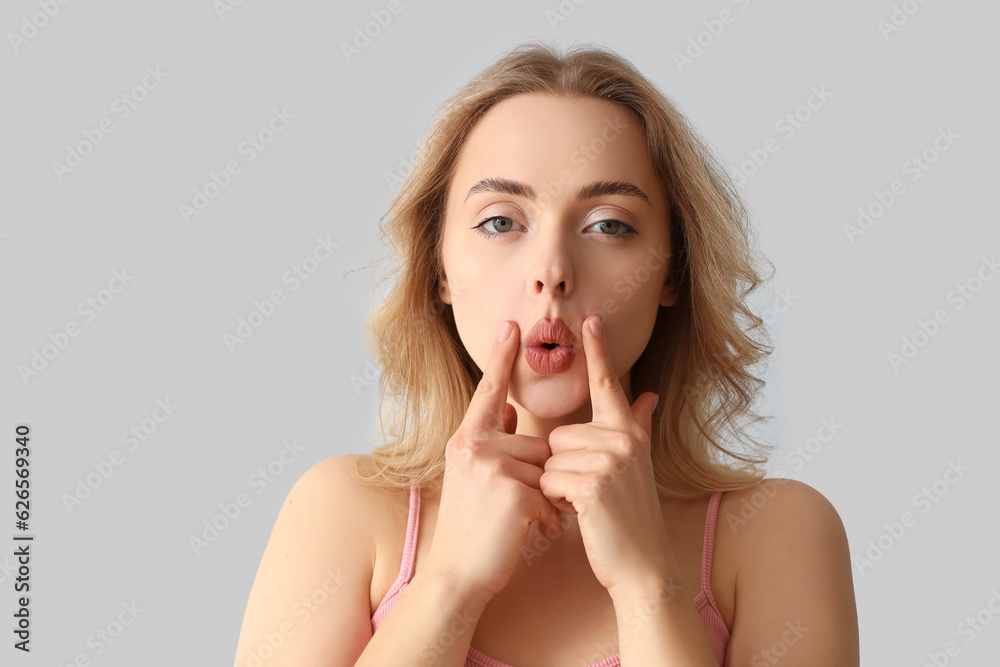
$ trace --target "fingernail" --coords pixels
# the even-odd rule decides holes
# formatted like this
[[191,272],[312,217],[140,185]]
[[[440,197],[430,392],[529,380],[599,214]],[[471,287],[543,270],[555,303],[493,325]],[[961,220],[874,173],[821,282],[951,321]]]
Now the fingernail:
[[590,328],[595,337],[600,338],[602,333],[602,321],[600,316],[597,316],[590,319]]
[[654,401],[653,405],[653,409],[654,411],[657,405],[658,405],[659,399],[659,394],[657,394]]
[[505,321],[501,327],[498,338],[498,342],[502,342],[506,341],[510,334],[512,329],[512,325],[509,321]]

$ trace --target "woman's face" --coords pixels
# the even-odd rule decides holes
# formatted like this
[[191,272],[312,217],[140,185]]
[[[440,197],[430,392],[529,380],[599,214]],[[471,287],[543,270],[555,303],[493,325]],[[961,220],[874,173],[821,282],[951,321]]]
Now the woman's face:
[[[510,97],[489,110],[474,126],[462,148],[447,191],[442,250],[445,275],[441,282],[440,299],[452,306],[459,335],[478,368],[485,369],[494,339],[505,319],[517,323],[520,343],[511,373],[508,401],[520,407],[519,417],[557,421],[569,415],[585,420],[591,408],[582,326],[586,317],[601,313],[610,358],[632,402],[629,371],[648,343],[659,305],[672,306],[676,295],[665,286],[670,248],[667,204],[650,160],[639,121],[629,110],[596,98],[570,98],[534,93]],[[574,339],[572,362],[557,371],[528,363],[528,335],[541,318],[562,319]]]

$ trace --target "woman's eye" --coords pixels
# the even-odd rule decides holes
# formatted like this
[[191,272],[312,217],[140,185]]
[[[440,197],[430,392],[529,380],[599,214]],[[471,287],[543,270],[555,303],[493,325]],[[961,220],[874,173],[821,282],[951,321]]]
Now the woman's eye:
[[[637,232],[635,228],[619,220],[611,219],[607,219],[594,224],[590,227],[598,226],[602,226],[601,235],[622,237],[626,238],[635,235]],[[622,233],[617,233],[620,229]]]
[[508,225],[495,226],[494,229],[499,229],[502,231],[496,232],[492,232],[484,229],[484,225],[491,224],[495,222],[503,221],[507,223],[514,224],[514,222],[511,218],[504,216],[492,216],[482,221],[473,228],[480,234],[489,238],[500,236],[510,230]]
[[[482,236],[489,238],[494,238],[502,235],[512,230],[515,223],[512,218],[505,216],[491,216],[478,223],[473,229]],[[594,224],[590,227],[600,226],[599,235],[623,239],[632,237],[638,233],[635,228],[619,220],[607,219]],[[487,228],[489,224],[497,231],[491,231]]]

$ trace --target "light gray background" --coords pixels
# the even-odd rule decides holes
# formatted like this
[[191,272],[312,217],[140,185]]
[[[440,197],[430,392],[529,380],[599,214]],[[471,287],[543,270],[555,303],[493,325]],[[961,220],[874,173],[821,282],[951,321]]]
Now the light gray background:
[[[211,2],[70,2],[16,50],[10,41],[40,9],[38,2],[15,0],[2,9],[2,207],[0,213],[2,480],[3,541],[13,545],[14,425],[32,427],[32,654],[12,650],[13,546],[0,548],[0,599],[6,620],[3,664],[65,665],[82,652],[97,665],[231,664],[252,580],[278,511],[293,482],[313,463],[340,453],[369,451],[378,387],[367,379],[363,317],[373,302],[377,223],[393,193],[385,174],[399,173],[437,107],[467,80],[515,43],[538,37],[565,46],[584,41],[606,44],[625,55],[676,103],[734,170],[771,136],[780,145],[743,188],[777,275],[753,303],[771,321],[778,345],[762,410],[775,416],[763,436],[778,445],[769,470],[810,483],[834,503],[846,525],[855,559],[881,539],[892,546],[872,567],[854,566],[865,665],[921,664],[952,640],[961,648],[950,664],[985,665],[1000,653],[1000,618],[966,641],[956,628],[1000,590],[995,502],[999,279],[974,283],[980,265],[1000,251],[996,209],[998,129],[996,29],[1000,6],[985,2],[927,2],[886,40],[877,22],[891,20],[893,2],[806,3],[789,0],[696,3],[584,2],[554,27],[545,14],[559,3],[402,2],[403,10],[349,63],[340,50],[387,2],[317,3],[245,1],[221,18]],[[276,287],[287,300],[232,353],[222,336]],[[243,171],[187,225],[177,208],[234,158]],[[253,502],[198,556],[187,541],[242,491]],[[51,166],[107,116],[115,128],[61,183]],[[852,244],[843,229],[896,178],[907,190]],[[125,461],[72,513],[62,499],[117,448]],[[252,163],[237,151],[241,141],[266,126],[276,106],[295,117]],[[81,332],[26,384],[17,370],[71,321]],[[101,656],[87,640],[133,599],[144,611]],[[897,371],[886,358],[941,308],[950,319]],[[297,291],[281,276],[313,251],[320,236],[340,246]],[[679,69],[672,57],[727,8],[734,18],[691,64]],[[903,170],[906,160],[932,146],[939,127],[960,136],[915,183]],[[814,85],[833,94],[790,139],[776,130],[776,121],[805,103]],[[179,406],[134,452],[120,442],[121,433],[151,417],[159,398]],[[91,323],[76,311],[123,268],[134,278]],[[147,65],[167,75],[124,120],[111,103],[141,82]],[[913,498],[947,471],[950,460],[971,468],[926,512]],[[248,479],[293,439],[305,449],[264,487]],[[844,425],[806,461],[788,458],[817,435],[825,417]],[[948,291],[969,280],[980,291],[959,310]],[[897,541],[886,530],[906,511],[917,519]]]

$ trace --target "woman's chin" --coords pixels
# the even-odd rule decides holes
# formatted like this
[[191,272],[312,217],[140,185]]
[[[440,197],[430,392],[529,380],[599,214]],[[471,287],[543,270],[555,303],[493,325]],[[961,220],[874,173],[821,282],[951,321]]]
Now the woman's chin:
[[517,394],[517,403],[537,419],[557,419],[574,413],[588,406],[589,396],[587,384],[582,385],[582,391],[561,386],[557,388],[556,383],[531,383],[531,386],[523,388]]

